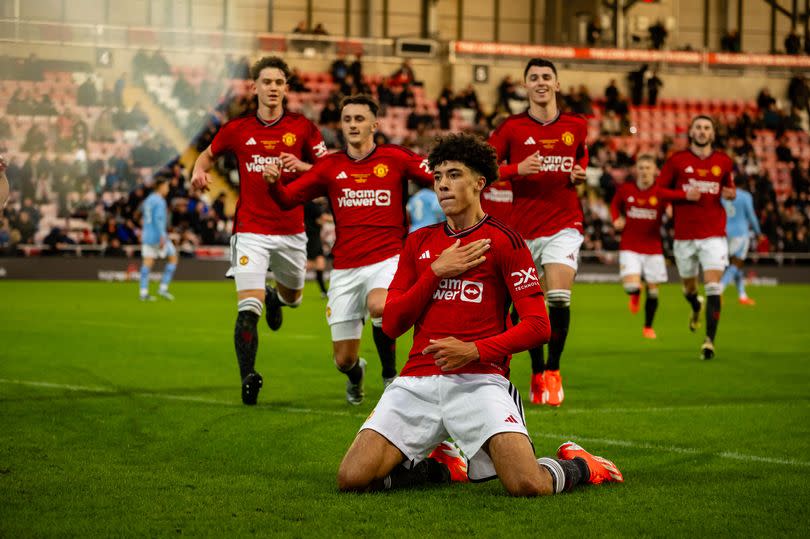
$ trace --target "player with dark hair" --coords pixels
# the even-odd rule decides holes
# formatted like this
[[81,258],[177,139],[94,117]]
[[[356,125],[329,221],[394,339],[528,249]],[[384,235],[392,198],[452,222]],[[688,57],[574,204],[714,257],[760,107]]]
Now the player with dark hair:
[[699,200],[700,192],[693,188],[687,192],[660,188],[654,184],[658,171],[654,156],[645,153],[637,157],[635,182],[627,182],[619,186],[611,202],[611,213],[615,229],[622,232],[619,257],[620,273],[625,291],[630,296],[629,309],[635,315],[639,310],[642,281],[646,289],[645,318],[642,334],[644,338],[655,339],[656,335],[652,325],[658,305],[658,284],[667,282],[668,277],[661,242],[661,220],[668,202],[678,200]]
[[334,268],[331,275],[326,315],[332,334],[334,359],[338,369],[347,375],[346,396],[348,402],[356,405],[362,402],[364,394],[363,382],[366,362],[359,355],[360,340],[366,316],[370,315],[375,343],[382,365],[383,384],[388,385],[396,375],[395,342],[381,330],[383,308],[407,230],[405,205],[409,178],[421,184],[433,184],[426,159],[402,147],[393,145],[375,145],[373,136],[377,128],[378,104],[369,96],[361,94],[345,98],[341,105],[341,127],[348,145],[345,151],[329,155],[294,182],[286,186],[277,181],[278,168],[272,165],[265,170],[265,178],[270,184],[270,194],[281,207],[290,208],[321,196],[327,196],[334,215],[336,240],[332,251]]
[[694,332],[700,326],[700,315],[704,301],[698,294],[698,272],[702,265],[706,302],[706,336],[701,349],[701,358],[705,360],[711,359],[715,356],[714,343],[720,316],[722,286],[720,282],[728,262],[728,246],[726,240],[726,214],[720,198],[733,199],[736,193],[733,175],[733,162],[729,156],[712,148],[715,137],[714,122],[709,116],[698,115],[692,120],[689,131],[690,145],[687,150],[674,153],[665,163],[657,182],[661,188],[685,190],[696,189],[701,193],[700,201],[688,204],[675,204],[673,208],[674,230],[674,256],[683,284],[684,295],[691,308],[689,319],[689,329]]
[[[255,370],[258,337],[257,324],[265,306],[268,325],[276,331],[282,324],[281,306],[297,307],[301,303],[305,277],[306,243],[302,209],[282,210],[270,196],[262,176],[263,170],[270,165],[282,168],[282,182],[291,182],[302,172],[310,168],[312,162],[326,154],[327,150],[318,128],[302,115],[285,111],[284,102],[290,70],[284,61],[276,57],[263,57],[252,66],[251,73],[256,87],[258,106],[256,115],[232,120],[221,128],[210,145],[199,155],[193,170],[192,185],[206,190],[210,182],[208,174],[218,156],[227,152],[234,153],[239,163],[240,196],[236,211],[231,242],[231,268],[238,293],[238,313],[235,326],[234,341],[242,382],[242,399],[245,404],[255,404],[264,379]],[[277,284],[275,288],[266,288],[266,274],[271,267]]]
[[[577,484],[624,480],[613,462],[593,456],[571,441],[558,448],[557,459],[536,458],[526,427],[520,396],[508,379],[510,355],[547,341],[550,331],[537,272],[530,253],[520,235],[482,211],[480,193],[497,175],[496,153],[483,140],[465,134],[445,136],[432,150],[428,159],[435,179],[434,187],[448,221],[422,228],[408,236],[384,307],[383,330],[393,338],[414,327],[413,346],[400,376],[386,389],[372,414],[364,423],[340,465],[338,483],[339,490],[360,492],[451,481],[447,463],[425,455],[450,435],[469,459],[468,478],[474,482],[498,477],[512,496],[547,495],[571,490]],[[505,312],[511,300],[517,304],[523,319],[511,328]]]
[[156,258],[166,258],[167,262],[162,275],[158,295],[170,301],[175,299],[168,289],[179,260],[176,249],[168,235],[168,209],[166,200],[170,187],[169,180],[165,178],[158,178],[155,182],[153,192],[142,202],[142,245],[141,249],[142,263],[140,274],[140,301],[155,301],[154,297],[149,294],[149,277]]
[[552,333],[548,346],[548,362],[544,361],[542,346],[531,349],[532,373],[530,399],[532,403],[559,406],[564,398],[560,368],[560,361],[570,326],[571,290],[578,265],[578,253],[583,240],[583,215],[576,186],[585,181],[588,153],[586,144],[587,122],[582,116],[560,112],[555,95],[561,88],[553,62],[536,57],[528,62],[524,71],[524,83],[528,91],[529,109],[524,113],[510,116],[490,136],[489,142],[496,149],[499,162],[506,162],[500,169],[500,178],[512,181],[514,217],[511,223],[526,241],[537,267],[543,274]]
[[316,281],[320,289],[322,298],[327,297],[327,291],[324,279],[324,272],[326,268],[326,263],[321,236],[322,225],[325,219],[332,219],[328,212],[318,200],[308,201],[304,206],[304,219],[307,238],[307,271],[315,271]]

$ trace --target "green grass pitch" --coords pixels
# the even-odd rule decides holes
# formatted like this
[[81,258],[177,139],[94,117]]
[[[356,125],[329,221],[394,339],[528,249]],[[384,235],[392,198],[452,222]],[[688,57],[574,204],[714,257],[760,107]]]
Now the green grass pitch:
[[[236,302],[231,282],[174,284],[175,302],[137,302],[137,284],[73,282],[0,282],[0,537],[59,536],[366,536],[578,537],[583,536],[807,536],[810,532],[810,387],[809,286],[751,288],[757,307],[741,307],[727,291],[714,361],[697,359],[702,336],[687,331],[687,306],[675,285],[663,287],[656,325],[658,341],[641,339],[642,314],[631,316],[619,285],[576,285],[573,297],[571,330],[562,363],[566,400],[560,409],[527,407],[527,421],[538,455],[551,455],[567,438],[615,461],[626,477],[626,484],[579,488],[571,494],[539,499],[511,499],[497,481],[372,495],[337,494],[335,472],[344,452],[381,393],[380,367],[367,326],[361,352],[369,361],[365,403],[352,408],[344,400],[344,379],[333,366],[324,302],[309,283],[301,309],[286,310],[283,330],[273,335],[262,322],[257,366],[266,381],[257,407],[241,406],[232,338]],[[513,380],[526,398],[528,394],[529,360],[524,352],[513,359]],[[411,343],[403,337],[398,344],[400,367]]]

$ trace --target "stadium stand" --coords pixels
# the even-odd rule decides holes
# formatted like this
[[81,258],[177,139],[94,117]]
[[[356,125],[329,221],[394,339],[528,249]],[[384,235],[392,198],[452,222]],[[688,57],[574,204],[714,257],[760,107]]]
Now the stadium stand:
[[[119,247],[138,244],[138,205],[153,174],[167,174],[174,179],[170,200],[175,238],[185,255],[192,255],[197,245],[226,243],[238,181],[234,163],[222,159],[216,168],[232,187],[212,201],[188,190],[186,170],[224,122],[254,110],[252,81],[247,80],[248,59],[227,59],[221,73],[197,66],[171,66],[158,52],[135,54],[132,79],[191,142],[190,149],[171,148],[160,133],[155,132],[147,114],[135,103],[128,110],[123,103],[123,80],[110,89],[85,66],[69,66],[76,71],[53,68],[35,69],[35,75],[0,81],[0,109],[9,112],[0,123],[0,149],[10,155],[9,175],[17,191],[0,228],[0,243],[7,254],[17,252],[17,244],[40,244],[58,228],[64,228],[64,240],[100,245],[97,252],[120,255]],[[588,116],[591,165],[583,204],[586,216],[586,250],[598,252],[616,250],[619,238],[610,225],[608,206],[618,184],[628,180],[636,154],[652,151],[661,163],[669,152],[686,146],[685,130],[694,114],[706,114],[716,119],[720,144],[735,158],[738,171],[753,194],[767,240],[756,247],[759,252],[809,252],[810,145],[806,111],[794,105],[780,108],[766,90],[754,98],[705,99],[661,97],[655,105],[631,105],[619,95],[593,98],[585,85],[558,96],[565,109]],[[518,84],[506,79],[492,90],[499,96],[493,111],[484,111],[472,86],[457,92],[447,87],[433,100],[419,84],[404,85],[384,74],[366,74],[357,82],[350,75],[335,81],[329,72],[294,72],[286,106],[318,123],[330,149],[342,146],[337,106],[342,96],[360,92],[371,92],[382,104],[378,140],[399,143],[425,153],[436,133],[467,130],[485,135],[499,119],[526,106]],[[29,223],[20,223],[22,213],[31,213],[36,231],[28,235]],[[17,72],[30,74],[29,60],[19,60]],[[666,226],[665,245],[671,245],[671,230]],[[30,212],[29,198],[39,210]],[[32,178],[31,170],[43,171]]]

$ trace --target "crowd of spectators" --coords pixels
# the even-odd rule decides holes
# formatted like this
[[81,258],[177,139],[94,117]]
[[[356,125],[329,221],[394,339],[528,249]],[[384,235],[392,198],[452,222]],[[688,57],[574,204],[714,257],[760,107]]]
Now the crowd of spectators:
[[[125,112],[118,87],[102,88],[89,77],[77,89],[77,101],[104,108],[94,126],[83,125],[82,117],[70,109],[48,111],[58,116],[57,129],[48,134],[34,124],[25,136],[24,149],[29,155],[23,163],[12,158],[7,173],[18,194],[0,220],[0,248],[33,242],[42,218],[37,208],[55,203],[57,218],[81,219],[90,226],[71,231],[69,221],[50,230],[45,243],[55,246],[73,243],[102,244],[107,255],[123,254],[122,247],[139,244],[139,208],[154,174],[171,178],[169,201],[174,238],[184,253],[191,253],[196,245],[227,244],[230,217],[225,213],[225,194],[211,202],[189,189],[187,174],[163,138],[146,127],[147,119],[138,106]],[[765,239],[755,249],[761,252],[810,252],[810,181],[806,161],[792,154],[784,133],[805,129],[810,95],[806,79],[799,74],[790,84],[787,99],[777,99],[765,89],[757,98],[757,109],[743,112],[734,121],[718,118],[718,144],[735,159],[737,174],[753,194]],[[379,132],[377,142],[397,142],[424,154],[437,133],[449,130],[452,116],[460,114],[472,131],[484,136],[503,118],[526,108],[526,95],[522,85],[507,76],[493,89],[496,99],[493,110],[485,110],[472,84],[457,91],[446,85],[432,106],[416,103],[414,91],[418,81],[411,65],[405,61],[396,71],[370,84],[364,76],[361,58],[340,57],[330,66],[333,88],[320,109],[302,110],[319,124],[329,148],[343,147],[338,105],[343,96],[370,92],[377,96],[383,107],[407,107],[407,136],[397,138]],[[585,249],[599,252],[617,249],[619,238],[610,221],[609,204],[619,182],[632,181],[633,154],[615,142],[615,137],[631,134],[630,112],[637,101],[654,106],[662,83],[656,73],[641,68],[641,89],[630,85],[629,99],[623,94],[617,81],[612,81],[601,96],[594,97],[586,86],[571,87],[557,97],[562,109],[589,116],[598,110],[602,119],[597,138],[590,145],[591,161],[583,201],[586,234]],[[178,77],[174,91],[177,98],[200,111],[192,143],[199,152],[208,146],[219,128],[227,121],[255,110],[255,97],[228,89],[221,96],[213,87],[205,92]],[[792,186],[787,196],[777,196],[772,179],[758,160],[753,144],[759,128],[771,131],[779,143],[775,150],[778,159],[789,171]],[[138,133],[131,150],[93,159],[88,158],[82,143],[86,140],[113,140],[121,130]],[[159,51],[136,57],[133,80],[149,74],[172,72]],[[227,59],[223,69],[227,79],[247,79],[248,58]],[[660,165],[684,134],[674,134],[653,148]],[[236,185],[238,181],[234,159],[223,156],[215,166]],[[47,98],[22,94],[8,104],[9,109],[25,104],[47,107]],[[299,93],[307,92],[306,84],[300,79],[291,81]],[[671,245],[671,226],[665,222],[665,245]],[[158,171],[145,176],[141,167],[151,167]],[[7,130],[0,118],[0,142]]]

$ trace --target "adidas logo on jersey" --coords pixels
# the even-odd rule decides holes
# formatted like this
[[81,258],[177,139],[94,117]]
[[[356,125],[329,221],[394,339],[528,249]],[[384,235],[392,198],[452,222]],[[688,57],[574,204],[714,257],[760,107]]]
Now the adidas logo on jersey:
[[515,424],[519,423],[514,417],[513,415],[509,415],[505,420],[505,422],[510,423],[515,423]]
[[688,166],[685,170],[685,173],[694,173],[694,170],[692,166]]
[[430,259],[430,252],[431,251],[427,250],[420,255],[419,260],[428,259]]
[[535,145],[536,143],[532,136],[529,136],[524,143],[524,145]]
[[346,171],[341,171],[336,177],[336,179],[340,180],[341,179],[347,179],[348,177],[348,175],[344,172]]
[[247,146],[254,145],[258,144],[252,136],[245,144]]

